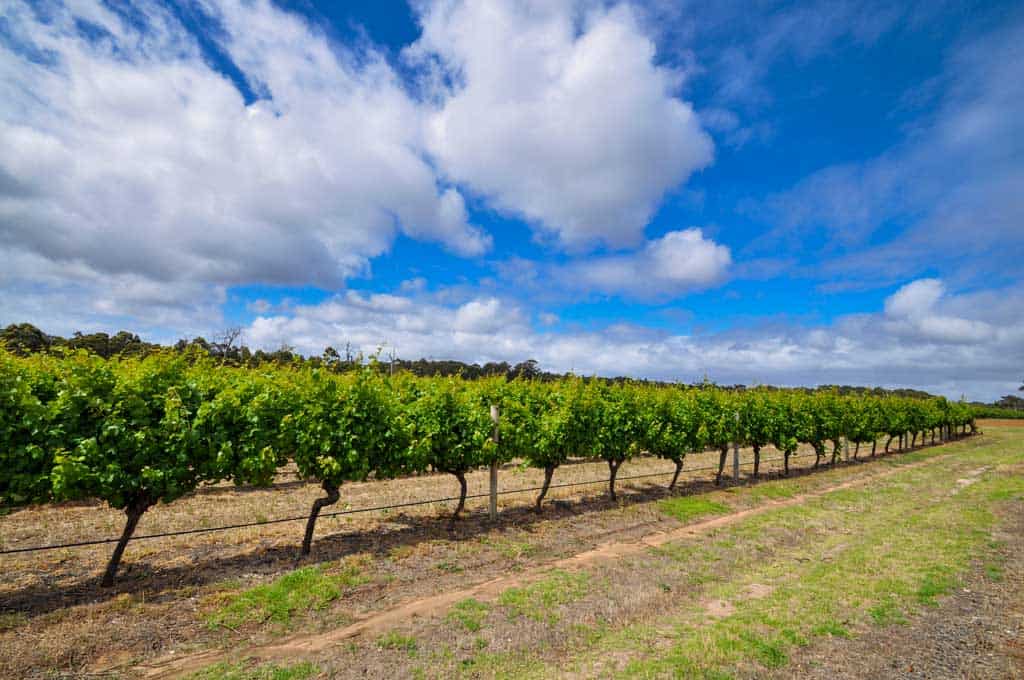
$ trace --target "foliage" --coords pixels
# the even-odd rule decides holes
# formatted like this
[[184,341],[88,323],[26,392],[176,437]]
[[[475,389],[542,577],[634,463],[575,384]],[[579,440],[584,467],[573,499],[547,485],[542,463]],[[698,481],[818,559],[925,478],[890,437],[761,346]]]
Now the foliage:
[[[0,350],[0,506],[10,506],[54,500],[97,498],[127,513],[126,529],[110,563],[113,570],[141,515],[155,503],[169,503],[206,483],[232,479],[236,484],[269,485],[283,464],[293,462],[301,476],[320,482],[327,495],[314,503],[303,547],[307,551],[319,509],[337,501],[342,483],[436,470],[460,476],[476,468],[519,459],[545,471],[545,486],[537,501],[538,510],[556,469],[572,458],[598,458],[609,462],[611,495],[619,466],[642,450],[676,463],[678,471],[687,452],[713,448],[720,452],[719,480],[726,453],[733,442],[758,448],[771,442],[788,459],[804,441],[824,455],[826,442],[832,442],[834,460],[842,438],[854,444],[905,436],[908,443],[952,436],[974,429],[974,418],[989,412],[967,403],[844,390],[819,391],[771,389],[727,390],[712,385],[670,386],[573,378],[554,381],[532,378],[527,365],[516,378],[496,377],[476,382],[386,374],[373,360],[340,371],[300,364],[240,368],[198,349],[109,357],[67,348],[42,353]],[[43,341],[29,329],[14,327],[8,335],[29,344]],[[493,441],[492,404],[500,411],[497,442]]]

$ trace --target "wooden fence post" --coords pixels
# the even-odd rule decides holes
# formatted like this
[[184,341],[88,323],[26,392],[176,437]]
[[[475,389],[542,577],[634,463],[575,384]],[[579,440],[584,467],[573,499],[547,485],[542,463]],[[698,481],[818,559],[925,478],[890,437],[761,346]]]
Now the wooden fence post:
[[736,439],[733,444],[733,479],[738,482],[740,477],[739,469],[740,465],[739,450],[739,436],[738,429],[740,417],[738,411],[735,415],[735,419],[737,424],[737,434]]
[[[489,516],[492,521],[497,520],[497,508],[498,464],[496,459],[490,464],[490,481]],[[495,444],[499,442],[499,411],[498,406],[492,404],[490,408],[490,414],[493,425],[493,432],[492,437]]]

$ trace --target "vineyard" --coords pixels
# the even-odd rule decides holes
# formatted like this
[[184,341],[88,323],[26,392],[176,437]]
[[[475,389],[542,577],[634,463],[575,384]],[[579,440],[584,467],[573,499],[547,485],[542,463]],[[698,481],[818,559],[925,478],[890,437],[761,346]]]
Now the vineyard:
[[225,366],[202,354],[157,353],[142,359],[102,359],[84,352],[22,357],[3,352],[0,363],[0,505],[9,506],[96,498],[125,513],[125,524],[102,580],[112,585],[124,550],[144,513],[158,503],[171,503],[203,486],[227,481],[240,486],[269,486],[287,465],[301,478],[319,484],[325,493],[312,504],[301,545],[301,554],[309,554],[319,513],[338,502],[345,483],[439,472],[452,475],[459,482],[459,497],[450,522],[456,522],[467,500],[467,474],[482,467],[492,468],[492,484],[498,466],[514,462],[543,470],[543,482],[534,504],[538,513],[559,467],[580,459],[606,462],[608,493],[613,500],[621,465],[635,456],[654,456],[674,463],[673,487],[688,454],[717,451],[716,484],[721,482],[731,447],[752,448],[754,478],[759,474],[761,448],[771,445],[781,453],[784,473],[801,442],[814,450],[814,466],[836,463],[844,452],[855,457],[951,438],[974,429],[975,413],[970,406],[941,399],[924,400],[768,389],[728,391],[711,386],[668,387],[578,379],[549,382],[496,379],[473,381],[385,374],[373,364],[342,374],[314,368],[240,368]]

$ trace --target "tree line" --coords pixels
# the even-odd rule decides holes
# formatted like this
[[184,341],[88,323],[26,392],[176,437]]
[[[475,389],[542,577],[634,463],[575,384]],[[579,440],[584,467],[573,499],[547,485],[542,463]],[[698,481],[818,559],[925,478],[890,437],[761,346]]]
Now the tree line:
[[[152,353],[170,350],[181,353],[203,353],[227,365],[254,368],[266,365],[321,368],[340,373],[358,369],[368,363],[363,356],[349,346],[338,349],[328,345],[319,356],[305,356],[286,345],[271,351],[259,349],[252,350],[241,342],[241,331],[238,327],[225,329],[210,341],[201,336],[181,339],[169,347],[144,341],[137,334],[123,330],[111,335],[104,332],[85,333],[77,332],[68,338],[48,334],[28,322],[8,325],[0,331],[0,346],[17,355],[83,350],[103,358],[126,357],[144,357]],[[509,380],[519,378],[555,381],[567,378],[572,374],[545,371],[534,358],[514,363],[506,362],[468,363],[455,360],[422,358],[414,360],[392,357],[379,357],[375,365],[378,370],[390,373],[403,372],[423,377],[457,377],[468,380],[503,377]],[[822,385],[804,390],[880,396],[890,395],[925,399],[935,396],[927,392],[908,388],[889,389],[878,387],[840,385]],[[588,378],[616,383],[635,382],[660,386],[674,385],[674,382],[616,376]],[[1011,402],[995,404],[1005,408],[1024,408],[1024,401],[1016,397],[1005,397]],[[719,386],[731,390],[746,390],[749,386],[738,384]],[[757,389],[776,389],[770,386],[758,386]]]

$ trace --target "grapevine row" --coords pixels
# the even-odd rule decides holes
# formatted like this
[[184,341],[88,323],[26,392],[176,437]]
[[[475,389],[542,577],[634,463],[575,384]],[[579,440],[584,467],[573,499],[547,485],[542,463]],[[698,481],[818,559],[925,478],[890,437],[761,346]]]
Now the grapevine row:
[[[293,462],[300,476],[318,482],[325,493],[312,506],[302,544],[302,554],[309,554],[319,512],[338,501],[343,483],[435,471],[452,474],[460,484],[460,499],[451,520],[455,521],[464,507],[468,471],[520,459],[544,472],[544,485],[535,503],[538,513],[556,470],[572,458],[604,460],[609,467],[609,494],[614,500],[616,475],[624,462],[643,452],[675,463],[674,487],[688,452],[718,450],[718,484],[732,444],[753,448],[754,476],[758,476],[761,448],[770,444],[783,453],[785,474],[800,442],[813,446],[816,466],[829,457],[836,462],[843,439],[853,444],[855,457],[864,443],[874,454],[881,436],[886,450],[897,437],[902,446],[974,429],[974,411],[965,404],[938,398],[929,400],[761,389],[727,391],[712,387],[663,387],[572,378],[553,383],[498,379],[469,382],[458,379],[386,375],[371,365],[342,375],[317,368],[241,368],[219,365],[203,353],[158,353],[142,358],[103,359],[83,352],[22,357],[0,350],[0,502],[2,506],[95,498],[125,512],[126,522],[102,580],[111,586],[125,547],[144,513],[157,503],[170,503],[204,484],[230,481],[240,485],[268,486],[283,465]],[[491,420],[491,406],[498,406],[498,424]]]

